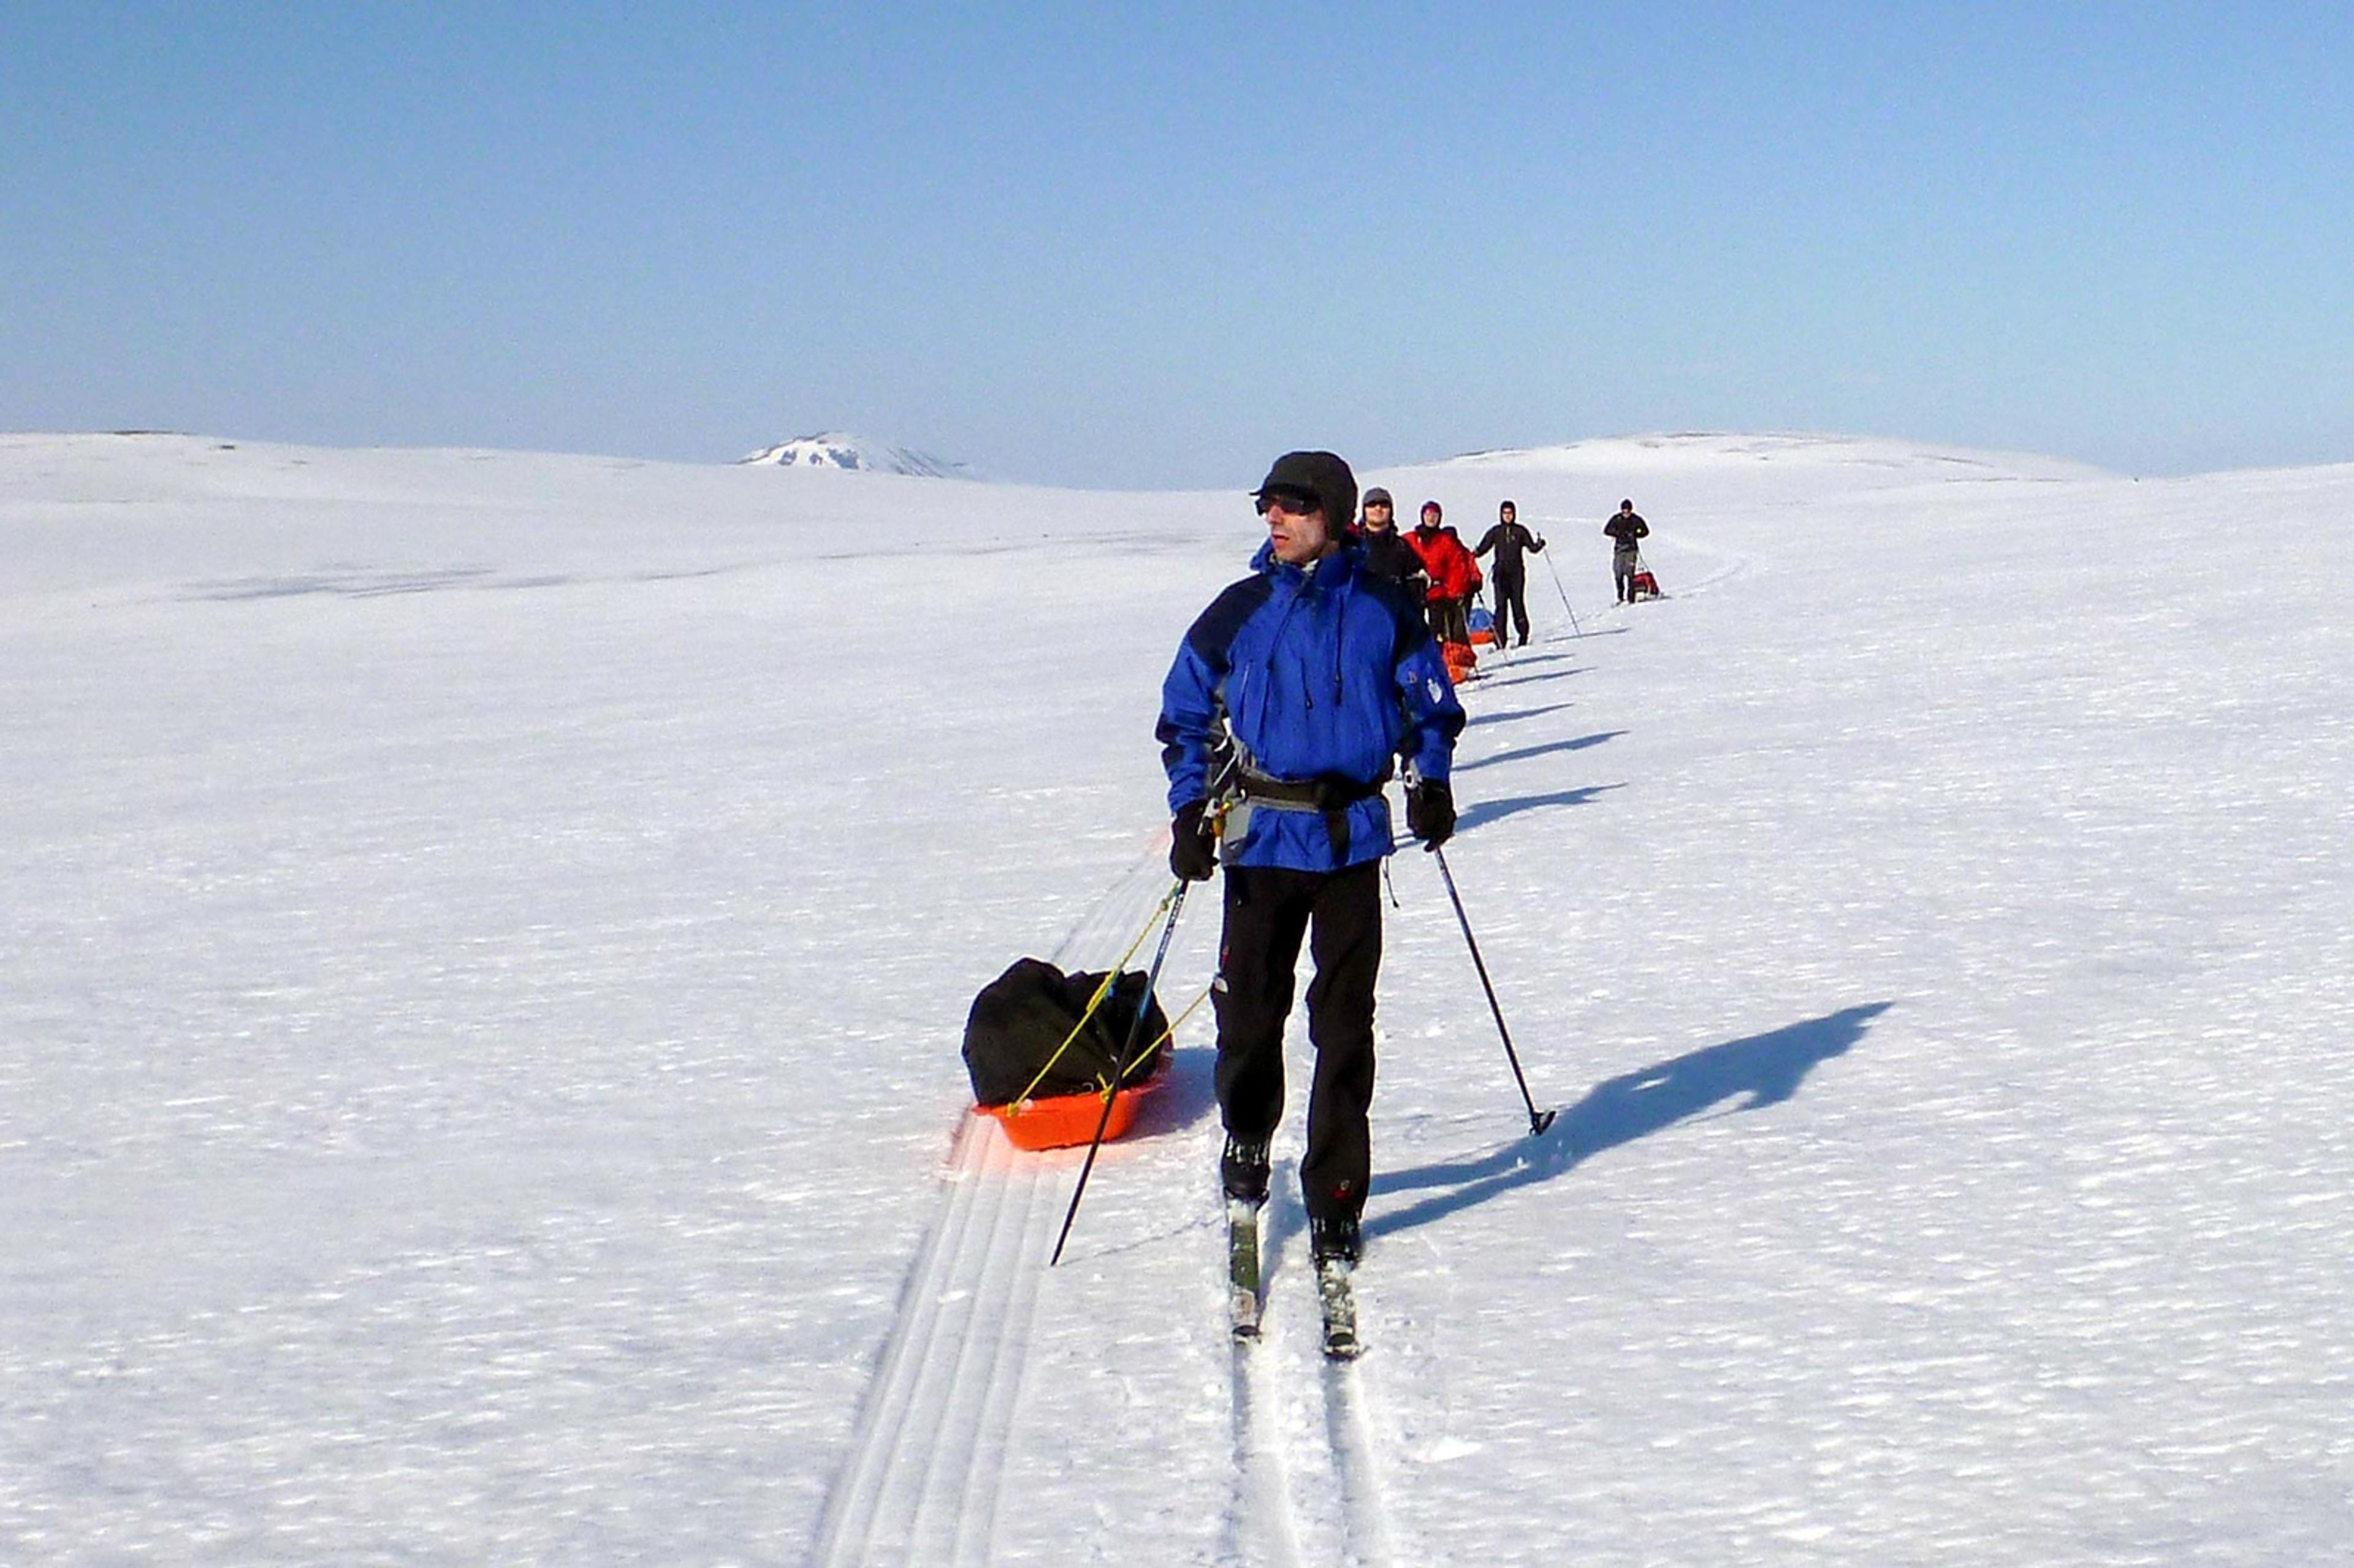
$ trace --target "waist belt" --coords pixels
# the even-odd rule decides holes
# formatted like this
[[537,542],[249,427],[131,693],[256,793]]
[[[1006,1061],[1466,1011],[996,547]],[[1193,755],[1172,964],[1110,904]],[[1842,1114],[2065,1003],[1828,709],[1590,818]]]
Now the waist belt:
[[1349,843],[1348,807],[1380,795],[1394,773],[1394,765],[1385,765],[1378,776],[1368,782],[1333,774],[1306,780],[1282,780],[1246,768],[1237,770],[1237,783],[1243,800],[1255,808],[1317,813],[1323,817],[1337,868],[1346,862]]

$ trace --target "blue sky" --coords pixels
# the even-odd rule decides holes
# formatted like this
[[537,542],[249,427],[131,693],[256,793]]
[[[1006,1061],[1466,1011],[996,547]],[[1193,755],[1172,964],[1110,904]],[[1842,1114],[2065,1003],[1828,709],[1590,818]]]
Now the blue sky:
[[834,426],[968,460],[1002,477],[1111,486],[1236,484],[1286,446],[1331,445],[1365,466],[1646,429],[1806,428],[2037,450],[2148,473],[2354,459],[2354,6],[2290,5],[12,5],[0,11],[0,429],[163,428],[334,444],[465,444],[726,460],[779,437]]

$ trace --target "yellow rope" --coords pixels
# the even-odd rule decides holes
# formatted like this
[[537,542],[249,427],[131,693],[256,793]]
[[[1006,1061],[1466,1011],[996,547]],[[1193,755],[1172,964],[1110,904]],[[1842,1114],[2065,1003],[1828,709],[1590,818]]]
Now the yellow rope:
[[1071,1030],[1030,1083],[1012,1103],[1018,1105],[1026,1102],[1088,1022],[1110,992],[1117,979],[1150,935],[1161,913],[1174,894],[1163,895],[1128,949],[1108,972]]
[[1137,1058],[1129,1067],[1128,1073],[1131,1075],[1151,1057],[1154,1051],[1162,1045],[1172,1044],[1176,1031],[1211,995],[1211,988],[1205,986],[1202,991]]

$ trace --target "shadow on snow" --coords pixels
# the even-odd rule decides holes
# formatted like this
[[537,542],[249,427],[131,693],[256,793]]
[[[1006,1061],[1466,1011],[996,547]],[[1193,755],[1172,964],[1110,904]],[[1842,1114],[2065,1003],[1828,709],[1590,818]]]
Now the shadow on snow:
[[1452,772],[1457,776],[1480,768],[1529,759],[1553,754],[1580,750],[1605,743],[1628,733],[1620,730],[1596,733],[1521,747],[1455,765]]
[[1137,1139],[1154,1138],[1189,1128],[1217,1111],[1214,1077],[1215,1050],[1206,1046],[1172,1046],[1170,1069],[1157,1089],[1143,1097],[1138,1107],[1129,1138]]
[[1525,708],[1490,714],[1474,714],[1469,715],[1468,727],[1510,723],[1566,710],[1574,705],[1567,703],[1558,703],[1532,708]]
[[[1476,677],[1476,685],[1479,690],[1492,692],[1512,686],[1553,681],[1584,673],[1584,667],[1517,674],[1500,673]],[[1557,654],[1521,659],[1516,664],[1536,663],[1561,657]]]
[[1882,1001],[1853,1007],[1765,1033],[1711,1046],[1596,1085],[1541,1138],[1521,1137],[1483,1158],[1439,1161],[1373,1176],[1370,1196],[1426,1192],[1400,1209],[1367,1218],[1363,1228],[1369,1236],[1400,1232],[1459,1212],[1509,1191],[1553,1180],[1588,1158],[1723,1107],[1721,1115],[1750,1110],[1787,1101],[1818,1064],[1847,1052],[1893,1003]]
[[1581,788],[1543,795],[1477,801],[1463,808],[1455,825],[1458,835],[1525,810],[1550,807],[1583,805],[1605,791],[1626,788],[1622,783]]

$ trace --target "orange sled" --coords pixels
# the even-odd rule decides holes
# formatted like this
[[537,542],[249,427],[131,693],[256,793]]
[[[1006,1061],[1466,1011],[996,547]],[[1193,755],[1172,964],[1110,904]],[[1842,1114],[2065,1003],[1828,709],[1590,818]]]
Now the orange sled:
[[1459,683],[1471,676],[1478,663],[1476,653],[1469,643],[1448,641],[1441,643],[1441,651],[1451,680]]
[[[1094,1138],[1098,1121],[1104,1118],[1104,1099],[1099,1092],[1041,1097],[1002,1106],[976,1107],[976,1112],[998,1119],[1010,1142],[1025,1150],[1042,1150],[1088,1144]],[[1169,1055],[1164,1052],[1153,1075],[1122,1087],[1114,1094],[1108,1121],[1104,1121],[1104,1140],[1116,1140],[1129,1128],[1142,1097],[1158,1087],[1167,1070]]]

